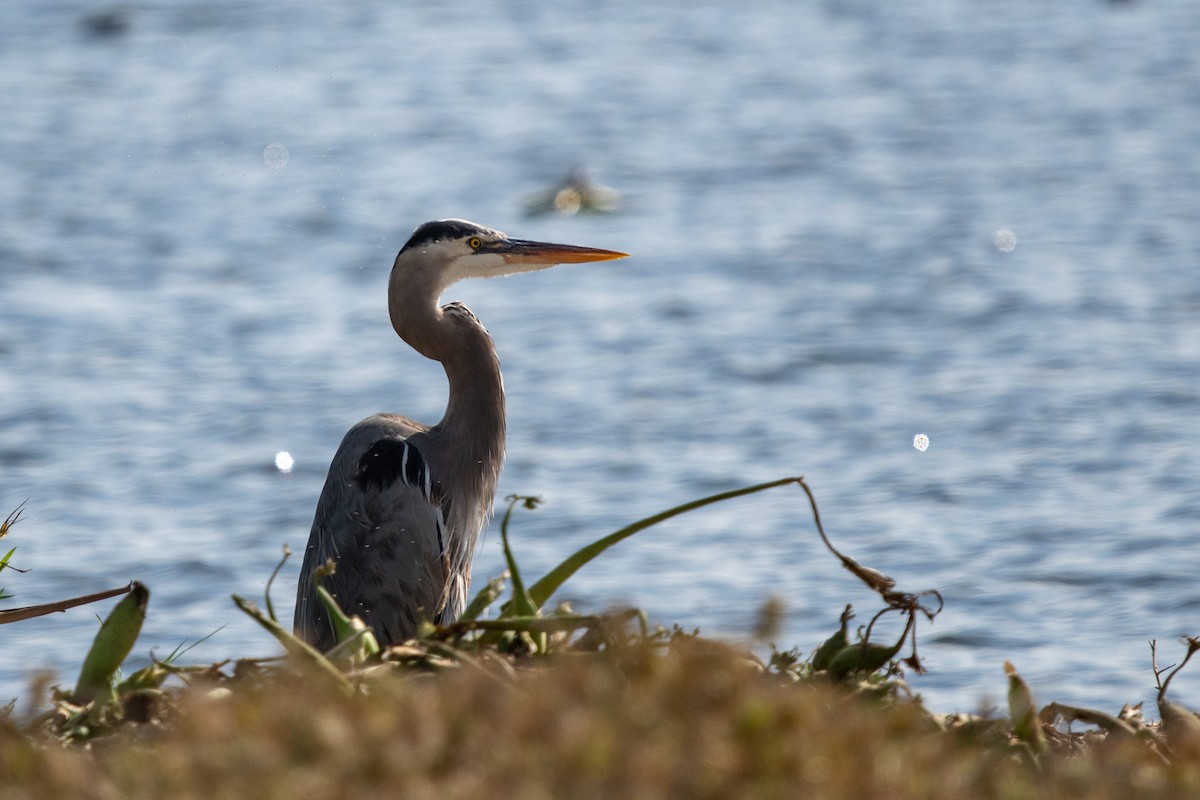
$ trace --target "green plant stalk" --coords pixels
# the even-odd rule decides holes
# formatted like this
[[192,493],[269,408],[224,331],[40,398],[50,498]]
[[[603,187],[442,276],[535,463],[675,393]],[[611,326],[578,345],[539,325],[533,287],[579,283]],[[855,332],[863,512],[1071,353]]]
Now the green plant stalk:
[[150,592],[142,583],[134,581],[129,593],[116,605],[102,624],[85,658],[74,692],[76,700],[83,703],[89,702],[105,692],[111,693],[116,673],[136,642],[144,621]]
[[[0,538],[5,537],[13,525],[14,525],[20,520],[25,501],[16,507],[6,518],[0,522]],[[0,561],[0,573],[6,568],[13,569],[19,572],[23,572],[26,570],[19,570],[11,566],[9,562],[16,549],[14,546]],[[0,588],[0,599],[6,599],[14,596],[9,594],[2,588]]]
[[536,608],[541,608],[552,595],[578,570],[612,546],[647,528],[679,515],[708,505],[786,485],[798,483],[801,478],[789,477],[739,489],[723,492],[685,503],[628,525],[578,550],[549,572],[528,589],[528,594]]
[[[0,560],[0,571],[9,566],[9,561],[17,548],[13,547]],[[12,595],[5,592],[4,588],[0,588],[0,599],[6,599],[12,597]]]
[[336,601],[323,586],[318,585],[315,592],[325,606],[330,619],[333,624],[338,645],[324,656],[329,660],[334,661],[342,657],[348,658],[351,663],[361,663],[371,656],[378,654],[381,649],[373,632],[359,616],[351,617],[345,614]]
[[456,622],[469,622],[477,619],[483,612],[487,608],[501,596],[509,573],[505,573],[491,580],[483,587],[477,593],[460,616]]
[[[502,610],[501,617],[536,617],[540,615],[539,605],[535,605],[527,591],[509,541],[508,526],[514,508],[517,502],[524,500],[526,507],[533,507],[537,498],[524,498],[513,494],[500,526],[502,545],[512,583],[512,601]],[[549,643],[547,634],[541,630],[526,633],[536,652],[545,654]]]
[[283,545],[282,556],[268,579],[264,592],[264,601],[268,617],[274,621],[278,622],[271,598],[271,588],[274,581],[282,568],[288,559],[293,554],[290,548],[286,543]]
[[523,501],[528,502],[526,498],[514,495],[509,498],[509,505],[501,521],[500,530],[503,550],[513,586],[513,596],[509,610],[502,616],[530,617],[537,615],[541,604],[535,604],[526,589],[510,545],[508,535],[508,525],[514,508],[517,503]]
[[[355,636],[361,630],[361,626],[355,626],[352,620],[340,607],[335,600],[323,586],[319,585],[316,588],[316,594],[325,607],[334,631],[336,640],[340,643]],[[277,621],[272,615],[272,621]]]
[[352,692],[352,687],[348,679],[320,652],[282,627],[279,623],[271,619],[250,602],[235,594],[232,598],[238,608],[248,615],[269,632],[281,643],[289,655],[301,663],[314,667],[318,672],[326,674],[348,692]]
[[559,615],[550,617],[538,616],[510,616],[493,620],[475,620],[456,624],[468,629],[492,632],[522,632],[546,634],[547,633],[566,632],[605,624],[609,620],[605,617],[600,615]]

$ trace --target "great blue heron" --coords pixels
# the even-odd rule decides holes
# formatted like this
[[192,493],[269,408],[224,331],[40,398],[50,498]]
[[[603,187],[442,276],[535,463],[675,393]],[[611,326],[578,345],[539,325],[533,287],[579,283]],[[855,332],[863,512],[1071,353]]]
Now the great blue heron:
[[397,255],[389,278],[388,301],[391,322],[398,335],[419,353],[443,364],[449,384],[449,401],[442,420],[432,427],[399,415],[381,413],[361,421],[347,432],[333,459],[316,511],[298,583],[294,625],[297,635],[325,652],[337,643],[326,609],[316,596],[313,572],[332,558],[337,570],[323,584],[347,613],[359,615],[384,645],[412,637],[423,618],[441,624],[453,622],[464,609],[475,545],[492,512],[497,481],[504,454],[505,406],[501,374],[495,347],[485,328],[467,307],[457,301],[438,307],[444,289],[460,279],[499,276],[538,270],[558,264],[623,258],[625,253],[586,247],[511,239],[501,232],[465,221],[452,219],[422,223]]

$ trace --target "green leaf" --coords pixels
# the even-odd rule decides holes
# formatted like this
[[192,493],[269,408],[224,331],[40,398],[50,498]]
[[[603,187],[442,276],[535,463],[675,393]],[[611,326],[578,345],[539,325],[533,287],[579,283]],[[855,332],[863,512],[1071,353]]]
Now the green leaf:
[[381,649],[373,632],[359,616],[347,616],[329,592],[322,586],[318,585],[315,592],[325,606],[335,630],[335,634],[338,644],[326,657],[331,659],[335,658],[334,653],[348,657],[351,663],[358,664],[379,653]]
[[509,574],[507,571],[501,575],[491,580],[479,590],[458,619],[461,622],[468,622],[476,620],[485,610],[501,596]]
[[578,550],[549,572],[528,589],[528,594],[536,608],[541,608],[546,602],[575,572],[614,545],[645,529],[678,515],[719,502],[798,482],[799,478],[790,477],[716,494],[680,505],[635,522]]
[[303,664],[314,667],[318,672],[326,674],[348,692],[353,691],[350,682],[322,653],[290,632],[259,610],[254,604],[235,594],[232,598],[236,605],[278,640],[291,657]]
[[89,702],[103,693],[111,693],[117,671],[134,646],[144,621],[150,592],[142,583],[134,581],[130,592],[115,606],[103,623],[84,661],[74,693],[76,699],[80,702]]
[[892,646],[867,643],[856,643],[841,650],[830,660],[827,670],[834,679],[840,680],[859,673],[871,673],[883,667],[898,653],[900,644]]
[[840,618],[840,628],[819,647],[812,656],[811,665],[814,671],[823,671],[829,669],[836,656],[844,650],[849,644],[848,635],[848,622],[853,616],[852,606],[848,604],[845,608]]
[[1046,750],[1047,745],[1040,719],[1035,708],[1032,693],[1026,683],[1020,676],[1011,662],[1005,661],[1004,668],[1008,678],[1008,701],[1014,736],[1029,746],[1034,755],[1039,755]]

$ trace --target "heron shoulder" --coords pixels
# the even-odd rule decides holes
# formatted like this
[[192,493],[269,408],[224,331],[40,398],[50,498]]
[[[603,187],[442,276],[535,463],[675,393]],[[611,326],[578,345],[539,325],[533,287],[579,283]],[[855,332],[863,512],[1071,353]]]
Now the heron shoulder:
[[431,477],[424,458],[419,449],[406,439],[394,438],[381,438],[372,443],[358,460],[353,479],[362,491],[386,489],[398,480],[411,487],[420,489],[427,498],[432,497]]
[[399,479],[406,485],[420,489],[427,497],[432,495],[430,473],[420,447],[411,437],[429,430],[428,426],[403,416],[391,414],[377,414],[358,423],[347,433],[340,447],[338,456],[347,472],[347,477],[362,491],[386,489]]

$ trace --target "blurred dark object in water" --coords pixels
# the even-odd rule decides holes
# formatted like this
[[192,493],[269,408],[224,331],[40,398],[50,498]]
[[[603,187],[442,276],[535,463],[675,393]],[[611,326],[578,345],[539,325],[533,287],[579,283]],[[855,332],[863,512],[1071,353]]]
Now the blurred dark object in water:
[[85,34],[97,38],[113,38],[121,36],[128,32],[130,25],[130,8],[123,6],[115,6],[110,8],[97,11],[84,15],[80,21],[81,28]]
[[583,169],[575,169],[554,187],[533,197],[526,204],[526,215],[533,216],[553,213],[572,215],[580,212],[597,213],[610,213],[619,206],[619,195],[617,191],[609,187],[594,182]]

